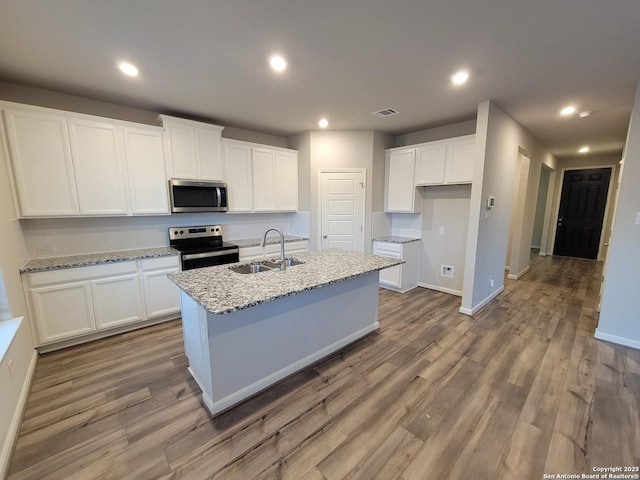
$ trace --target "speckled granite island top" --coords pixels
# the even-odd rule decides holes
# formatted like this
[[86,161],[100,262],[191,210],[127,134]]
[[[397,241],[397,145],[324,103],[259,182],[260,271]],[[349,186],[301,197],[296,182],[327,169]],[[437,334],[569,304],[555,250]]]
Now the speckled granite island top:
[[35,259],[30,260],[19,270],[23,273],[30,273],[42,271],[88,266],[109,263],[161,257],[179,255],[178,251],[170,247],[156,247],[152,248],[96,253],[70,256]]
[[168,275],[170,279],[188,295],[209,312],[215,315],[220,315],[300,293],[403,263],[404,260],[334,249],[332,250],[316,251],[294,256],[305,264],[290,266],[284,272],[277,269],[253,274],[240,274],[233,271],[228,267],[242,263],[196,269]]
[[401,244],[408,243],[416,241],[420,241],[420,239],[418,238],[407,237],[395,236],[385,236],[383,237],[378,237],[373,239],[373,241],[385,242],[392,243],[397,243]]

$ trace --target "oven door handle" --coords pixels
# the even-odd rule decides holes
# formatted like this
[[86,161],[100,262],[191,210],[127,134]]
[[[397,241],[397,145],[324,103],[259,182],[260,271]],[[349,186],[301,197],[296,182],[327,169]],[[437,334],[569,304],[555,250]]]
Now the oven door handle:
[[230,254],[238,253],[238,249],[230,249],[228,250],[216,251],[200,253],[196,254],[185,254],[181,256],[184,261],[190,260],[206,258],[222,256]]
[[218,208],[222,206],[221,203],[222,203],[221,194],[221,189],[220,187],[216,187],[217,205],[216,205]]

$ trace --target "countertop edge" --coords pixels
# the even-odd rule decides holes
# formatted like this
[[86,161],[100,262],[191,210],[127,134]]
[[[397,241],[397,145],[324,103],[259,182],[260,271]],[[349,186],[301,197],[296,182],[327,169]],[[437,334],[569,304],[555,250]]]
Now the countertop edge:
[[41,272],[108,264],[122,262],[174,256],[180,255],[180,252],[170,247],[150,247],[152,248],[123,250],[67,256],[36,259],[31,259],[24,264],[19,270],[21,274],[36,273]]

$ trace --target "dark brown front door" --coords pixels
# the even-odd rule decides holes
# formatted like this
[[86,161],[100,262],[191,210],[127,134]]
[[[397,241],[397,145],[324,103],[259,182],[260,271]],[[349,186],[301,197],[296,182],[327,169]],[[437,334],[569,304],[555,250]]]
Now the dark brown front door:
[[554,251],[554,255],[596,259],[598,252],[611,173],[611,168],[601,168],[597,169],[573,170],[565,171],[560,203]]

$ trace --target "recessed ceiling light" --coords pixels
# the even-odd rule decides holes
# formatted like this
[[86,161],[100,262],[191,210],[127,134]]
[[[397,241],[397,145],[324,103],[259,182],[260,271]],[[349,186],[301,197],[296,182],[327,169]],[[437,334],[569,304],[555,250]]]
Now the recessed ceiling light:
[[589,111],[583,111],[578,114],[580,118],[585,118],[590,116],[593,112]]
[[469,73],[465,71],[459,71],[451,77],[451,81],[456,85],[461,85],[465,83],[468,79],[469,77]]
[[119,68],[121,72],[128,76],[137,76],[138,74],[138,68],[134,65],[130,63],[124,62],[123,62],[119,64]]
[[287,66],[288,62],[285,58],[279,55],[273,55],[269,60],[269,64],[274,70],[279,72],[284,70]]
[[587,146],[583,146],[577,151],[580,153],[586,153],[590,151],[590,148]]
[[560,112],[561,115],[565,116],[572,115],[574,112],[575,114],[576,109],[574,106],[565,106]]
[[327,119],[325,118],[323,118],[319,120],[318,124],[320,128],[327,128],[329,123]]

